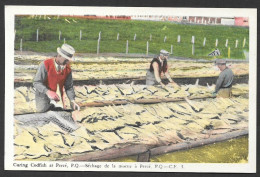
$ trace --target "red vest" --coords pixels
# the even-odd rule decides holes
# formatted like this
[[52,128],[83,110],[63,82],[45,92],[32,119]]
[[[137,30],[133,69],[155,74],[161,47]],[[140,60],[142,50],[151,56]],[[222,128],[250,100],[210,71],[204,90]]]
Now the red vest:
[[44,62],[45,67],[47,71],[47,76],[46,83],[45,83],[48,88],[49,89],[55,92],[57,91],[57,84],[59,84],[59,85],[61,96],[63,95],[63,90],[64,84],[68,75],[69,74],[71,73],[71,69],[69,64],[67,64],[63,70],[59,72],[56,71],[55,64],[55,59],[51,58],[52,59],[46,59]]

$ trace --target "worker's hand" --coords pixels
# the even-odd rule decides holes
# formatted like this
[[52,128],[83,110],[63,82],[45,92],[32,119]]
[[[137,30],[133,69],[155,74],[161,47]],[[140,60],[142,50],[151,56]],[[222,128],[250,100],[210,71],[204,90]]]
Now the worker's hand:
[[73,100],[74,101],[71,101],[73,109],[74,110],[78,110],[79,111],[80,110],[80,106]]
[[49,90],[46,92],[47,95],[51,100],[60,101],[60,99],[58,95],[57,96],[56,92]]
[[161,82],[160,83],[160,84],[162,87],[163,88],[167,87]]
[[213,91],[215,92],[212,92],[212,96],[215,97],[216,97],[217,93],[218,92]]
[[176,89],[180,89],[181,88],[177,83],[173,82],[171,82],[171,83],[174,89],[175,88]]

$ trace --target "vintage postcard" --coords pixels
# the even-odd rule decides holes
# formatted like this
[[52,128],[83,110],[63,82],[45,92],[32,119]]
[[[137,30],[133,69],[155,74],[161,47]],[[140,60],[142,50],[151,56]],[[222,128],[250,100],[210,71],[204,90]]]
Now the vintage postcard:
[[122,171],[145,172],[210,172],[233,173],[256,173],[256,69],[257,9],[177,8],[112,7],[26,6],[5,6],[5,49],[6,53],[5,64],[5,170],[70,171]]

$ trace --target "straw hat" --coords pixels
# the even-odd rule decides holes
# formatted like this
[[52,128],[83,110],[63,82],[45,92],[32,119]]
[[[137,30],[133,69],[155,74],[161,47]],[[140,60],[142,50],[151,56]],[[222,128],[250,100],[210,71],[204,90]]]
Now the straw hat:
[[74,61],[75,59],[73,55],[75,54],[75,49],[71,46],[67,44],[63,44],[60,49],[60,47],[57,48],[58,55],[59,54],[63,57],[71,61]]

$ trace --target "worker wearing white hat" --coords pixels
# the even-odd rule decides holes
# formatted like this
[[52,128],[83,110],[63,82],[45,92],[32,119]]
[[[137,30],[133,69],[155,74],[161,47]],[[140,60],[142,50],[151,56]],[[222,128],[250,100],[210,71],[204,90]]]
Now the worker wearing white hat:
[[165,50],[161,50],[160,53],[160,55],[152,60],[150,66],[149,70],[147,71],[146,78],[146,85],[154,85],[159,84],[163,87],[165,87],[165,84],[162,82],[161,77],[162,73],[164,74],[171,84],[175,87],[179,87],[171,78],[169,73],[168,70],[167,60],[169,55],[169,52]]
[[217,65],[221,72],[218,78],[216,83],[215,90],[213,93],[213,95],[217,94],[217,97],[222,97],[226,98],[231,97],[232,93],[232,86],[234,75],[231,69],[226,66],[226,60],[224,59],[217,59],[215,62],[216,66]]
[[63,44],[62,46],[57,48],[58,55],[56,57],[47,59],[40,64],[36,73],[33,84],[36,90],[35,97],[36,104],[36,108],[37,112],[45,112],[51,110],[56,110],[55,105],[56,104],[52,104],[53,101],[57,102],[62,101],[64,109],[64,105],[65,106],[63,98],[64,98],[64,89],[66,94],[70,101],[72,109],[76,110],[80,109],[79,105],[75,102],[75,94],[73,86],[72,72],[70,66],[69,62],[75,60],[74,55],[75,51],[73,47],[67,44]]

